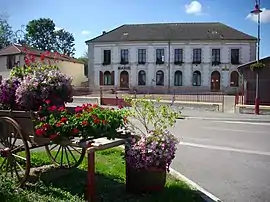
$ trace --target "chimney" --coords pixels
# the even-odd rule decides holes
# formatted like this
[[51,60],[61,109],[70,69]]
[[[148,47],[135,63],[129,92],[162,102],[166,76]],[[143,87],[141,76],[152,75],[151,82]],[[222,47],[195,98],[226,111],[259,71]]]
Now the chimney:
[[103,31],[102,33],[103,35],[106,34],[106,31]]

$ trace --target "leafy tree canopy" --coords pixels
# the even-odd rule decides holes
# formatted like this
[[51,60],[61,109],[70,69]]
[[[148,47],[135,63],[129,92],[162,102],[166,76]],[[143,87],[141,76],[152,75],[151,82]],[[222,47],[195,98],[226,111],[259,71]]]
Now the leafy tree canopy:
[[55,47],[58,52],[62,54],[69,55],[69,56],[73,55],[75,51],[74,45],[74,38],[72,34],[68,32],[63,29],[62,29],[55,32],[56,40],[56,47]]
[[7,18],[8,20],[8,17],[2,14],[0,14],[0,49],[1,49],[9,45],[13,42],[14,42],[14,34],[12,30],[12,28],[9,24]]
[[40,19],[31,20],[26,27],[26,37],[27,43],[31,46],[40,50],[47,51],[45,50],[52,51],[50,50],[56,51],[62,54],[67,54],[65,55],[71,56],[73,55],[75,51],[74,45],[75,38],[74,40],[73,34],[69,33],[70,32],[63,30],[65,29],[57,30],[55,28],[55,23],[49,18],[38,18]]
[[79,57],[78,60],[82,61],[84,64],[84,75],[88,77],[88,53],[86,50],[83,55],[84,56]]

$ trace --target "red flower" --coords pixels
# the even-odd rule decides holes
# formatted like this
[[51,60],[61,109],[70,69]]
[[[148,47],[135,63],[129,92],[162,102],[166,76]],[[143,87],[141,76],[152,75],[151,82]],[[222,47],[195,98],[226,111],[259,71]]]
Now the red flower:
[[76,107],[75,110],[75,112],[80,112],[84,109],[81,107]]
[[49,112],[50,110],[51,112],[56,110],[58,108],[55,106],[49,106],[48,108]]
[[76,128],[75,127],[72,131],[73,134],[78,134],[79,132],[80,131]]
[[91,108],[90,106],[87,110],[87,112],[92,112],[93,110],[92,106]]
[[30,56],[30,60],[31,62],[35,62],[35,56],[31,54]]
[[49,129],[50,127],[51,126],[47,123],[43,124],[42,126],[45,131]]
[[82,123],[83,126],[88,126],[89,124],[90,123],[86,120],[82,121]]
[[63,106],[62,106],[58,108],[58,111],[65,111],[65,107]]
[[124,107],[121,105],[119,105],[118,108],[121,109]]
[[102,120],[102,124],[105,125],[107,124],[107,121],[106,120]]
[[51,101],[49,100],[45,100],[45,103],[49,105]]
[[97,124],[101,123],[100,122],[100,119],[96,118],[95,120],[94,118],[94,123]]
[[40,57],[41,61],[44,61],[45,57],[44,53],[43,55],[42,53]]
[[50,54],[50,51],[46,51],[45,54],[47,56],[51,55]]
[[63,123],[59,122],[54,125],[57,127],[61,127],[63,125],[61,124]]
[[28,67],[30,64],[30,62],[28,58],[25,58],[25,63]]
[[58,134],[54,133],[55,134],[52,134],[48,137],[52,140],[54,139],[57,138]]
[[36,129],[35,133],[37,136],[41,136],[45,134],[44,130],[42,129]]
[[98,106],[99,105],[95,104],[94,103],[93,108],[97,108]]
[[68,119],[65,117],[63,117],[59,120],[63,123],[67,122]]

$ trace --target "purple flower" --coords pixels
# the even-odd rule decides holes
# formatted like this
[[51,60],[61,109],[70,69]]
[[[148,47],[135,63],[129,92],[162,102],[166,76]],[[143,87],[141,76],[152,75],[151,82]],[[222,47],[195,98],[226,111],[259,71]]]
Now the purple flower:
[[42,70],[36,71],[35,70],[33,74],[25,76],[22,81],[21,84],[16,91],[16,101],[19,106],[23,109],[30,110],[37,110],[44,100],[56,100],[60,103],[69,102],[72,100],[72,84],[71,86],[72,79],[59,71],[60,70],[54,69],[44,69]]
[[17,78],[14,78],[10,79],[6,79],[2,80],[1,84],[0,85],[0,102],[3,109],[12,109],[16,108],[15,95],[16,91],[20,84],[20,80]]
[[132,140],[126,144],[127,148],[125,157],[128,165],[134,167],[138,169],[147,169],[153,167],[166,168],[169,172],[169,168],[175,156],[176,149],[179,142],[177,138],[167,130],[160,132],[155,131],[151,131],[150,133],[145,136],[141,136],[138,141]]

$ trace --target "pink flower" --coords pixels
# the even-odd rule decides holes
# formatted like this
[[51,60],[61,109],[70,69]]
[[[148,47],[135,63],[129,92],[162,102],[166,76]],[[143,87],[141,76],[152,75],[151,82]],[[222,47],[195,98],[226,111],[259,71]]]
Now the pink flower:
[[76,107],[75,110],[76,113],[80,112],[84,109],[81,107]]

